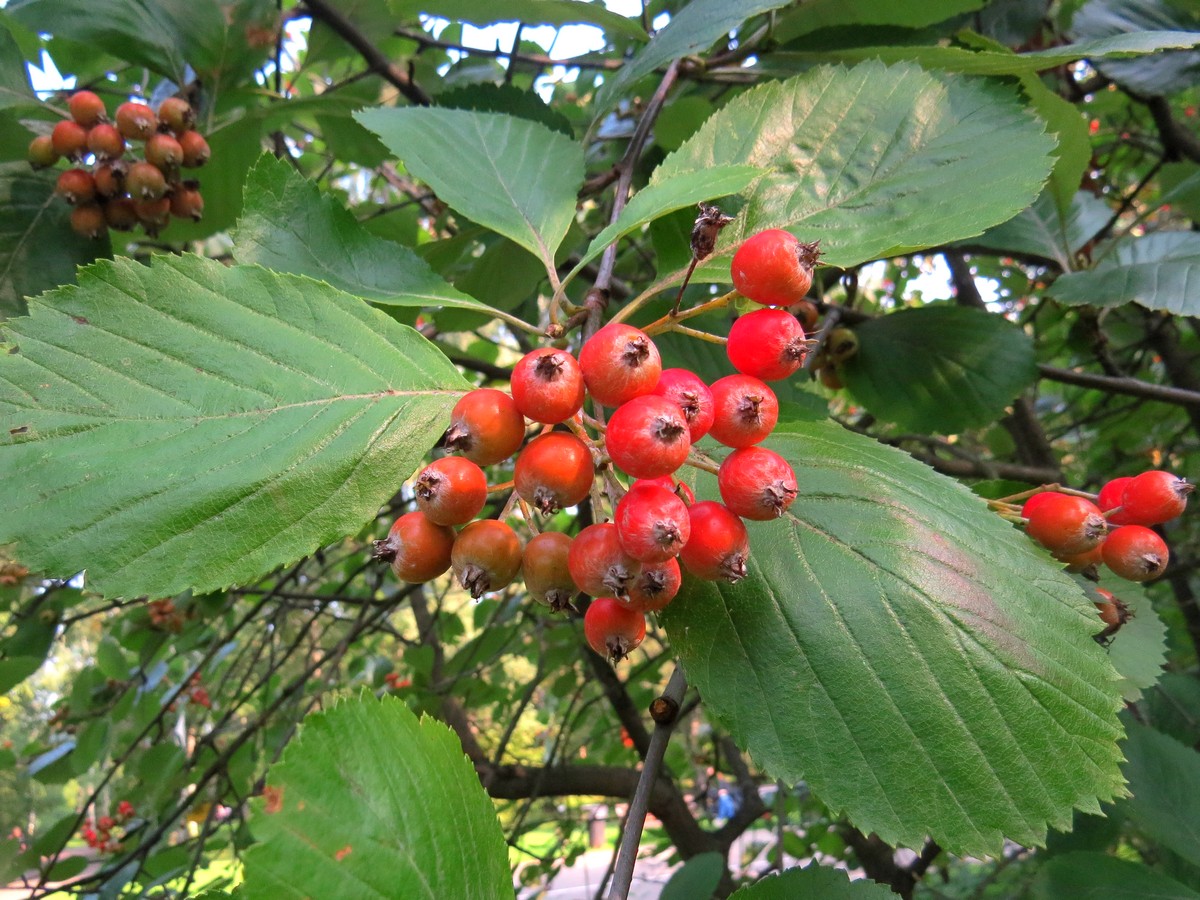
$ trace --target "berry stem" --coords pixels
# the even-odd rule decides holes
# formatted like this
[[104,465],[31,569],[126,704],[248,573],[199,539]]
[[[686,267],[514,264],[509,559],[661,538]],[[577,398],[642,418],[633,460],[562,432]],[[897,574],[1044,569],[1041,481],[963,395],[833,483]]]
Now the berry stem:
[[509,481],[493,485],[488,488],[488,494],[497,493],[506,490],[510,490],[514,487],[515,483],[513,480],[509,480]]
[[704,332],[675,323],[668,323],[668,324],[652,332],[647,332],[652,335],[667,332],[674,332],[698,339],[706,342],[725,346],[728,342],[727,338]]
[[[740,295],[735,291],[731,291],[721,296],[697,305],[681,312],[673,313],[661,317],[641,330],[651,336],[656,333],[667,330],[670,325],[679,323],[695,316],[727,307],[731,303]],[[618,316],[626,314],[630,308],[631,304],[619,311]]]
[[693,448],[684,463],[715,475],[719,473],[719,464],[706,455]]

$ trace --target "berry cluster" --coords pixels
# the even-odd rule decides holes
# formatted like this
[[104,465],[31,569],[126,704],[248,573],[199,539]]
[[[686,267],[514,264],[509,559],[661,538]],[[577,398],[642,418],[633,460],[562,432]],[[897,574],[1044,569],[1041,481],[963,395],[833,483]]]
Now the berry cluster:
[[113,837],[112,833],[118,825],[124,825],[134,816],[135,810],[132,804],[126,800],[122,800],[118,805],[116,817],[104,816],[95,821],[88,820],[81,829],[80,834],[89,847],[101,853],[117,853],[123,849],[123,844]]
[[[35,169],[51,167],[64,159],[77,165],[62,172],[56,185],[57,193],[73,206],[70,225],[79,235],[98,239],[108,228],[126,232],[140,225],[151,237],[168,225],[171,216],[199,221],[205,204],[196,180],[182,180],[181,169],[202,167],[209,159],[211,149],[203,136],[194,129],[195,115],[188,102],[175,96],[163,101],[157,113],[144,103],[132,101],[121,104],[110,122],[103,99],[87,90],[75,92],[68,101],[71,118],[57,123],[50,135],[37,136],[29,145],[28,160]],[[126,157],[132,143],[144,143],[144,159]]]
[[[438,458],[419,472],[413,486],[417,509],[396,519],[386,539],[375,543],[375,557],[389,561],[400,580],[421,584],[452,569],[459,583],[475,597],[506,587],[521,573],[531,596],[554,611],[567,609],[578,591],[595,598],[584,615],[585,636],[596,652],[618,661],[641,643],[645,633],[645,612],[663,609],[679,591],[683,567],[700,579],[735,582],[745,576],[749,545],[744,519],[769,520],[781,516],[798,495],[795,473],[780,455],[759,445],[777,425],[778,400],[766,381],[791,377],[802,365],[809,346],[802,325],[785,309],[763,308],[737,318],[727,341],[728,356],[737,372],[709,385],[689,369],[663,369],[660,353],[648,333],[620,321],[607,324],[584,342],[577,357],[564,349],[543,346],[528,353],[514,366],[508,393],[485,387],[469,392],[455,405],[441,448],[456,455]],[[763,305],[793,303],[810,287],[816,250],[784,232],[765,232],[747,241],[734,257],[734,282],[745,295]],[[484,469],[516,456],[511,489],[533,534],[526,544],[501,515],[478,520],[490,491]],[[611,504],[612,520],[587,525],[576,535],[538,529],[536,520],[591,498]],[[715,471],[722,502],[698,501],[676,477],[685,463]],[[719,466],[691,449],[706,433],[733,450]],[[611,411],[605,423],[584,413],[587,398]],[[526,442],[527,419],[542,427]],[[629,477],[628,488],[616,479],[612,468]]]

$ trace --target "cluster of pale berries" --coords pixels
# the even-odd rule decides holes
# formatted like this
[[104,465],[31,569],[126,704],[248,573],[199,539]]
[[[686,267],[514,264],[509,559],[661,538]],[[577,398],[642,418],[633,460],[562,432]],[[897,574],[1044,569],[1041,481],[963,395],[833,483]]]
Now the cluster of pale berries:
[[[71,117],[56,124],[51,134],[36,137],[28,148],[28,160],[35,169],[48,168],[64,159],[76,164],[60,173],[55,192],[74,207],[70,220],[73,231],[94,240],[110,229],[127,232],[140,225],[148,235],[155,235],[168,225],[171,216],[199,221],[205,204],[197,181],[182,179],[181,169],[202,167],[211,157],[207,139],[194,129],[195,115],[187,101],[174,96],[163,101],[157,112],[136,100],[121,104],[110,122],[103,99],[87,90],[74,93],[67,101]],[[140,160],[127,155],[134,143],[144,144],[144,158]]]
[[[593,649],[615,661],[624,657],[645,638],[645,613],[665,608],[681,587],[681,564],[697,578],[734,583],[745,576],[750,543],[743,519],[768,520],[781,516],[798,495],[794,471],[780,455],[759,445],[777,425],[778,401],[766,381],[788,378],[802,365],[809,344],[796,317],[781,309],[763,308],[737,318],[726,347],[737,372],[709,385],[689,369],[663,368],[659,351],[647,333],[619,321],[604,326],[584,343],[577,358],[565,350],[547,346],[528,353],[513,368],[509,393],[485,387],[466,393],[455,406],[441,448],[461,455],[438,457],[415,477],[416,510],[400,517],[375,548],[375,558],[388,560],[400,580],[423,583],[450,570],[474,597],[503,588],[522,573],[529,594],[555,611],[567,608],[578,591],[595,598],[584,615],[584,632]],[[502,518],[477,519],[490,491],[482,468],[506,461],[516,453],[512,488],[531,530],[536,528],[535,510],[545,516],[581,503],[595,493],[612,500],[612,521],[587,525],[576,535],[541,530],[525,542]],[[795,303],[809,288],[815,251],[783,232],[763,232],[742,245],[752,251],[763,234],[777,244],[782,234],[791,242],[789,267],[805,274],[782,291],[758,292],[741,249],[734,258],[734,282],[739,291],[765,305]],[[681,465],[698,462],[691,445],[707,434],[732,450],[716,470],[721,501],[696,501],[689,488],[675,479]],[[612,410],[605,424],[583,414],[586,398]],[[627,490],[612,477],[609,463],[632,480]],[[526,444],[526,419],[545,426]]]

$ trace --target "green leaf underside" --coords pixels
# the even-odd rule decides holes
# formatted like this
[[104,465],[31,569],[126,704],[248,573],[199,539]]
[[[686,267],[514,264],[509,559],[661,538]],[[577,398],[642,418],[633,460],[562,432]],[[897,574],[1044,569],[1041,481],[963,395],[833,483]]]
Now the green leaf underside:
[[[1148,33],[1179,31],[1191,37],[1190,48],[1200,41],[1200,20],[1194,4],[1181,4],[1159,0],[1091,0],[1077,9],[1072,17],[1069,32],[1078,42],[1099,43],[1110,40],[1136,40]],[[1200,74],[1200,53],[1180,49],[1175,52],[1148,55],[1130,59],[1097,57],[1092,63],[1103,75],[1136,92],[1164,96],[1189,89],[1195,85]]]
[[1147,834],[1195,866],[1200,866],[1200,753],[1162,733],[1141,725],[1132,725],[1123,747],[1127,760],[1124,770],[1132,795],[1123,804],[1129,814]]
[[1171,878],[1140,863],[1097,852],[1075,852],[1052,857],[1042,864],[1030,887],[1030,897],[1036,900],[1152,900],[1200,900],[1200,894]]
[[700,202],[734,194],[748,186],[762,171],[752,166],[729,165],[715,168],[706,172],[691,172],[647,186],[633,196],[616,221],[605,228],[592,240],[587,251],[571,273],[576,273],[598,256],[615,240],[660,217],[679,209],[696,206]]
[[1002,253],[1022,254],[1053,260],[1066,272],[1074,266],[1075,254],[1104,227],[1112,212],[1104,201],[1087,192],[1076,192],[1065,217],[1061,215],[1050,193],[1046,192],[1030,207],[1008,221],[988,231],[979,238],[965,242],[974,247],[981,247]]
[[[1008,87],[953,77],[942,81],[913,65],[886,66],[872,61],[852,68],[822,67],[794,79],[760,86],[732,100],[656,170],[654,181],[724,165],[749,164],[768,170],[746,193],[747,205],[722,235],[719,247],[729,251],[748,235],[768,227],[786,227],[805,240],[820,240],[825,262],[841,266],[968,237],[1008,219],[1034,201],[1051,169],[1054,142]],[[962,203],[963,184],[975,185],[971,203]]]
[[274,271],[311,276],[353,294],[379,303],[401,306],[449,306],[473,309],[492,314],[491,308],[461,292],[437,275],[422,258],[409,248],[370,234],[351,214],[286,163],[266,154],[249,174],[246,187],[246,207],[234,233],[234,255],[240,263],[257,264]]
[[1005,837],[1028,845],[1043,843],[1047,826],[1069,828],[1073,807],[1092,811],[1121,792],[1117,677],[1092,635],[1096,630],[1094,606],[1022,533],[994,516],[965,488],[896,451],[826,423],[782,423],[767,445],[790,461],[802,490],[785,521],[751,524],[750,576],[733,586],[687,580],[684,590],[662,615],[673,645],[710,711],[770,776],[792,782],[805,779],[828,806],[889,842],[918,847],[929,835],[951,852],[966,855],[998,854]]
[[575,214],[577,192],[584,179],[584,154],[581,145],[541,124],[501,114],[438,108],[365,109],[354,117],[377,135],[414,176],[426,182],[443,201],[479,224],[512,239],[552,268],[554,255]]
[[80,286],[64,288],[31,301],[31,316],[11,321],[0,363],[0,415],[9,426],[0,435],[0,481],[9,486],[7,514],[0,518],[0,543],[16,541],[22,561],[51,575],[64,576],[86,567],[91,588],[113,595],[172,595],[186,588],[208,591],[247,581],[362,527],[411,472],[442,428],[446,413],[467,385],[445,358],[422,337],[356,298],[309,279],[183,256],[157,258],[149,269],[128,260],[102,262],[82,271]]
[[1114,306],[1134,302],[1149,309],[1184,315],[1200,315],[1200,236],[1192,232],[1161,232],[1122,241],[1112,253],[1091,269],[1060,276],[1046,292],[1060,302],[1069,305]]
[[379,898],[429,898],[433,900],[513,897],[506,845],[492,804],[454,734],[444,725],[425,716],[419,721],[400,700],[388,697],[380,701],[363,696],[306,719],[298,736],[268,775],[268,785],[280,800],[277,811],[264,810],[263,800],[255,801],[251,830],[260,842],[247,851],[242,896],[253,898],[318,897],[327,900]]
[[[1019,327],[999,316],[973,309],[947,306],[930,306],[899,311],[867,321],[853,329],[859,340],[859,351],[841,367],[842,378],[856,400],[881,419],[896,423],[906,429],[924,432],[954,433],[995,421],[1018,394],[1036,379],[1036,363],[1032,341]],[[985,367],[978,364],[982,358],[989,362]]]
[[868,880],[851,881],[844,871],[814,863],[804,868],[791,868],[766,877],[755,883],[741,888],[732,895],[732,900],[888,900],[897,896],[887,887]]
[[676,59],[704,51],[752,16],[789,5],[788,0],[741,0],[733,4],[726,0],[694,0],[675,13],[671,19],[640,52],[601,87],[593,105],[593,115],[599,117],[613,106],[627,87],[639,78]]

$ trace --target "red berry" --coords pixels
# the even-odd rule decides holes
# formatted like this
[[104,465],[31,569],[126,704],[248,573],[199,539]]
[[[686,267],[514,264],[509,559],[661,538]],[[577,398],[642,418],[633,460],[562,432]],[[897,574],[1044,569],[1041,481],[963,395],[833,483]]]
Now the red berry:
[[103,198],[115,197],[124,194],[124,183],[127,167],[123,162],[116,161],[101,163],[94,168],[93,174],[96,194]]
[[1108,590],[1096,587],[1095,592],[1103,599],[1094,603],[1099,611],[1101,620],[1107,625],[1119,627],[1127,622],[1129,617],[1128,607]]
[[773,309],[761,309],[739,317],[731,327],[726,348],[730,361],[740,373],[768,381],[782,380],[791,376],[801,367],[807,354],[807,344],[804,329],[793,315],[783,310]]
[[492,465],[509,458],[520,448],[525,436],[525,421],[511,396],[501,391],[488,388],[480,388],[468,392],[457,402],[451,413],[451,424],[440,444],[448,451],[461,453],[464,457],[481,466]]
[[630,608],[610,597],[598,597],[590,604],[584,617],[584,630],[588,643],[595,652],[614,663],[618,662],[639,646],[645,635],[645,618],[642,612]]
[[746,519],[766,521],[781,516],[796,498],[798,489],[797,481],[793,469],[782,456],[766,448],[753,446],[735,450],[726,457],[718,470],[718,486],[723,501],[732,512]]
[[677,482],[670,474],[654,478],[638,479],[632,484],[633,488],[645,485],[657,485],[670,491],[684,501],[685,505],[689,506],[695,502],[695,497],[691,488],[683,482]]
[[714,416],[714,405],[711,389],[694,373],[684,368],[673,368],[663,370],[653,393],[662,396],[676,404],[681,410],[688,425],[691,443],[696,443],[710,430]]
[[70,218],[71,227],[77,234],[90,239],[97,239],[103,236],[106,230],[106,221],[104,211],[96,204],[81,204],[72,210]]
[[1048,491],[1042,491],[1031,496],[1026,500],[1021,510],[1021,516],[1028,519],[1033,510],[1053,497],[1068,496],[1060,492]]
[[522,569],[527,590],[536,601],[550,607],[552,611],[558,612],[568,608],[577,589],[570,573],[568,562],[571,539],[567,534],[552,531],[538,534],[527,543],[523,554]]
[[441,525],[456,525],[468,523],[482,510],[487,498],[487,484],[485,474],[475,463],[460,457],[443,457],[427,465],[416,478],[414,489],[417,505],[432,522]]
[[27,152],[27,160],[35,170],[54,166],[60,158],[60,154],[55,149],[53,139],[50,135],[41,135],[32,139]]
[[610,523],[588,525],[572,541],[568,557],[568,565],[573,581],[579,590],[594,597],[626,597],[629,583],[640,573],[640,564],[621,548],[616,526]]
[[711,386],[714,400],[715,415],[710,434],[719,442],[733,448],[747,447],[759,443],[767,437],[775,427],[778,417],[778,401],[773,391],[761,379],[741,374],[722,377]]
[[662,562],[677,555],[690,537],[690,521],[687,506],[674,492],[655,484],[638,481],[617,504],[614,516],[619,542],[626,553],[643,563]]
[[171,214],[178,218],[191,220],[197,222],[203,218],[204,202],[203,196],[197,188],[192,186],[196,182],[188,182],[175,188],[170,195],[170,206]]
[[485,519],[470,523],[460,532],[455,540],[451,556],[452,568],[461,585],[477,599],[487,592],[501,590],[513,581],[520,569],[523,551],[520,539],[512,528],[505,523],[494,519]]
[[157,119],[152,109],[143,103],[132,101],[121,104],[116,110],[115,119],[118,128],[123,136],[130,141],[144,141],[150,138],[156,133],[157,125]]
[[130,166],[125,179],[125,188],[134,200],[156,200],[164,196],[167,186],[163,172],[152,164],[144,161],[137,161]]
[[386,539],[373,542],[373,558],[388,561],[397,577],[408,583],[424,583],[446,572],[451,567],[451,555],[456,537],[453,528],[432,523],[419,509],[399,517],[392,526]]
[[210,148],[204,137],[195,131],[187,131],[179,135],[178,139],[183,152],[182,165],[186,168],[197,168],[203,166],[210,158]]
[[551,514],[559,509],[574,506],[587,498],[594,479],[594,468],[590,448],[579,438],[567,432],[550,432],[536,437],[519,454],[514,471],[514,488],[518,495],[545,514]]
[[1122,516],[1132,524],[1147,526],[1166,522],[1182,514],[1186,507],[1188,497],[1194,489],[1194,485],[1168,472],[1156,470],[1143,473],[1135,477],[1126,485],[1122,499]]
[[186,100],[178,97],[169,97],[160,104],[157,114],[159,122],[178,135],[190,130],[194,126],[195,118],[194,112]]
[[1128,484],[1133,481],[1133,477],[1125,476],[1110,480],[1100,489],[1097,500],[1097,505],[1105,515],[1110,525],[1121,525],[1132,524],[1124,510],[1120,510],[1108,516],[1109,511],[1122,506],[1124,491]]
[[1055,558],[1065,564],[1067,571],[1074,572],[1083,572],[1103,564],[1103,558],[1102,554],[1103,544],[1100,544],[1090,550],[1075,554],[1054,554]]
[[557,424],[571,417],[581,409],[585,395],[584,380],[579,365],[573,356],[565,351],[552,348],[539,348],[525,355],[515,366],[511,378],[512,397],[519,411],[526,417],[544,424]]
[[89,130],[87,140],[88,148],[99,160],[112,160],[120,158],[124,154],[126,147],[124,139],[117,128],[109,124],[99,124]]
[[788,311],[796,317],[805,331],[810,332],[816,329],[820,314],[819,308],[812,302],[805,299],[789,305]]
[[662,370],[661,357],[652,340],[640,329],[621,323],[610,323],[599,330],[583,344],[579,357],[579,364],[583,374],[587,390],[597,402],[610,407],[618,406],[634,398],[654,391]]
[[54,151],[58,156],[70,159],[80,159],[86,154],[87,140],[87,131],[84,127],[73,121],[61,121],[55,125],[51,135],[51,144]]
[[164,196],[156,199],[134,200],[134,207],[139,221],[148,234],[156,234],[168,225],[170,220],[170,198]]
[[90,203],[96,198],[96,188],[94,179],[91,173],[82,169],[75,168],[67,170],[61,173],[56,184],[56,192],[70,204],[85,204]]
[[131,231],[139,222],[135,201],[127,197],[113,197],[105,201],[103,208],[104,218],[109,228],[119,231]]
[[669,400],[655,394],[637,397],[617,408],[610,417],[605,436],[606,448],[614,464],[624,472],[638,478],[652,478],[673,473],[686,459],[691,447],[687,422],[679,408]]
[[722,504],[711,501],[701,501],[690,507],[691,535],[680,554],[681,563],[694,575],[705,580],[736,582],[745,577],[749,548],[748,534],[742,520]]
[[1107,524],[1098,507],[1082,497],[1053,493],[1049,493],[1044,501],[1031,510],[1026,526],[1029,536],[1055,554],[1068,555],[1086,552],[1102,542],[1107,532]]
[[179,167],[183,159],[183,149],[179,142],[169,134],[160,132],[153,135],[146,141],[145,150],[145,159],[163,171],[170,171]]
[[628,586],[628,605],[643,612],[655,612],[665,608],[677,594],[681,585],[681,572],[679,564],[675,557],[659,563],[643,565],[641,572]]
[[92,127],[104,119],[107,111],[104,101],[95,93],[87,90],[82,90],[74,93],[68,100],[68,107],[74,121],[86,128]]
[[731,265],[731,274],[734,287],[744,296],[760,304],[785,306],[803,299],[812,284],[813,270],[819,255],[816,243],[808,244],[800,242],[788,232],[776,228],[757,233],[744,241],[734,254]]
[[1165,570],[1169,560],[1169,549],[1161,537],[1151,529],[1140,525],[1128,525],[1116,528],[1105,539],[1102,546],[1102,553],[1105,564],[1118,576],[1130,581],[1141,582],[1157,578]]

